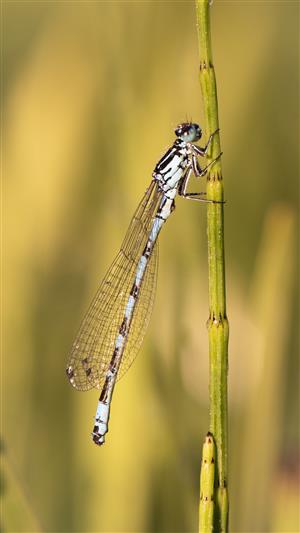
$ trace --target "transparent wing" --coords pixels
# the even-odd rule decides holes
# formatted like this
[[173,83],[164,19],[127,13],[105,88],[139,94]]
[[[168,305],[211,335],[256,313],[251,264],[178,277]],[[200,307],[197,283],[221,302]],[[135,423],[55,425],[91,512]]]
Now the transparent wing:
[[[157,278],[158,256],[158,242],[156,242],[149,260],[140,289],[138,301],[137,301],[129,329],[128,337],[123,354],[118,375],[118,380],[122,377],[130,367],[138,352],[144,338],[150,318],[154,302]],[[124,311],[132,285],[132,279],[127,290],[117,298],[115,309],[114,317],[117,317],[109,329],[107,338],[113,339],[110,345],[109,357],[108,364],[105,365],[105,375],[114,349],[114,343],[122,320],[124,316]],[[95,349],[96,359],[102,359],[101,353],[102,347]],[[132,275],[135,276],[135,269]]]
[[[102,282],[82,322],[79,332],[73,344],[67,368],[67,374],[72,385],[79,390],[87,390],[93,387],[101,389],[113,353],[115,341],[124,315],[125,308],[132,286],[138,262],[147,241],[152,221],[158,207],[161,194],[158,190],[156,182],[152,181],[137,209],[133,217],[120,250]],[[128,340],[124,350],[118,378],[122,376],[130,366],[136,355],[140,346],[147,327],[153,305],[156,280],[158,247],[156,243],[149,260],[140,289],[139,299],[136,305],[128,335]]]

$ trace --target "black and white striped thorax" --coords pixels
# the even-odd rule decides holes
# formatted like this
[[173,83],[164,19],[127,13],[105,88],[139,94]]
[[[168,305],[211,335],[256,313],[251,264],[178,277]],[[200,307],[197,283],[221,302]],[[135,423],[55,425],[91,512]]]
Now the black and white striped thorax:
[[177,189],[180,181],[183,177],[188,169],[192,166],[193,145],[181,139],[177,139],[170,148],[164,155],[157,164],[152,174],[154,179],[157,180],[162,191],[166,193],[172,189]]

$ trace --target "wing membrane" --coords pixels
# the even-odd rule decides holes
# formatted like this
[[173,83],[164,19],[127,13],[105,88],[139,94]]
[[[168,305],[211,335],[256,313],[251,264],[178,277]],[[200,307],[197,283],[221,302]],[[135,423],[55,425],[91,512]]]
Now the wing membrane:
[[[101,389],[114,349],[114,345],[120,326],[135,275],[137,264],[147,241],[150,227],[158,206],[161,194],[158,190],[156,182],[152,181],[137,209],[133,217],[120,250],[102,282],[84,318],[72,348],[68,364],[67,373],[72,385],[79,390],[87,390],[93,387]],[[118,379],[127,371],[135,357],[140,346],[147,327],[153,305],[156,281],[158,248],[156,243],[150,257],[140,289],[139,299],[136,305],[129,332],[128,340],[125,347],[119,372]]]

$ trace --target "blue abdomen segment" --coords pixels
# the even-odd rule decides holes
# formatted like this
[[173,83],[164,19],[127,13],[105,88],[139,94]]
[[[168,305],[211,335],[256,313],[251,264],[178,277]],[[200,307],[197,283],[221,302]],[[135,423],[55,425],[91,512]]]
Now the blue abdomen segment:
[[122,357],[130,331],[130,327],[139,295],[139,292],[153,248],[158,236],[160,230],[166,219],[156,216],[154,219],[147,243],[138,263],[135,276],[128,300],[124,312],[124,317],[115,342],[114,353],[98,403],[92,435],[93,441],[98,445],[102,445],[105,441],[105,435],[108,430],[108,424],[110,412],[110,404],[113,391]]

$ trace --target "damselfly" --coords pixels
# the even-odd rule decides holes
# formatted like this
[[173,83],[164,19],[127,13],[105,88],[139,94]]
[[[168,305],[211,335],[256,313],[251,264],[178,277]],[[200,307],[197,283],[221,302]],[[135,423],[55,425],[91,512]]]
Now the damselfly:
[[111,401],[115,382],[125,373],[132,363],[140,347],[146,330],[153,305],[158,261],[158,236],[163,225],[175,207],[175,198],[177,194],[185,198],[201,201],[209,201],[202,197],[206,193],[187,193],[187,186],[192,173],[197,177],[203,176],[221,155],[212,160],[205,168],[201,168],[197,157],[205,157],[215,132],[211,134],[205,147],[201,148],[195,145],[202,135],[199,125],[192,123],[182,123],[175,130],[177,139],[157,164],[152,175],[152,180],[133,217],[120,250],[103,280],[84,318],[72,348],[66,372],[70,382],[76,389],[84,391],[93,388],[101,389],[92,435],[93,441],[98,445],[103,444],[107,433]]

